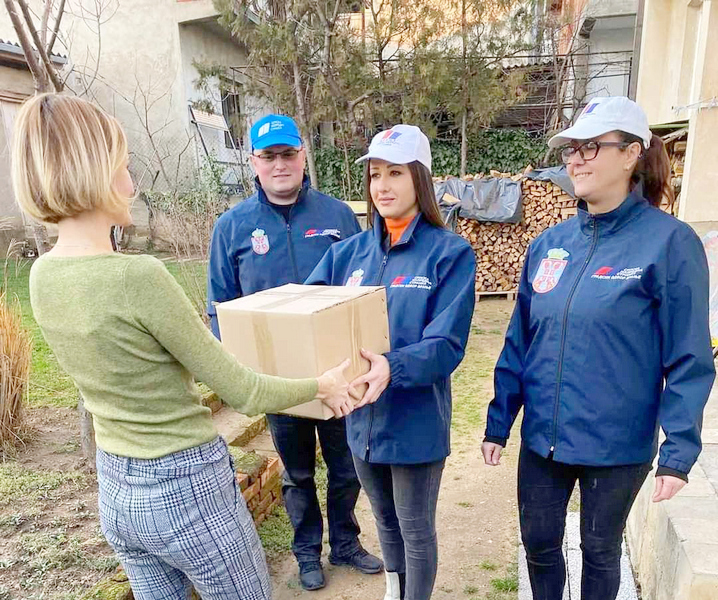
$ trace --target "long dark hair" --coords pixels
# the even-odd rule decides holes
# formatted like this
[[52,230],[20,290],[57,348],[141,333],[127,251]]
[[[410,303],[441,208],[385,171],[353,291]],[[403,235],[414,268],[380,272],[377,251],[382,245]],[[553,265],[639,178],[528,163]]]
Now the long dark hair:
[[642,153],[631,176],[632,187],[640,181],[643,181],[643,195],[651,205],[658,207],[664,198],[670,206],[674,200],[674,191],[670,182],[671,174],[671,167],[669,158],[662,139],[653,133],[649,149],[644,149],[642,140],[638,137],[624,132],[620,132],[624,142],[637,142],[641,144]]
[[[418,203],[419,211],[430,224],[439,228],[446,228],[438,206],[436,199],[431,173],[428,168],[417,161],[406,164],[411,175]],[[369,227],[373,227],[375,208],[371,198],[370,187],[370,160],[367,160],[364,176],[365,199],[367,204],[367,223]]]

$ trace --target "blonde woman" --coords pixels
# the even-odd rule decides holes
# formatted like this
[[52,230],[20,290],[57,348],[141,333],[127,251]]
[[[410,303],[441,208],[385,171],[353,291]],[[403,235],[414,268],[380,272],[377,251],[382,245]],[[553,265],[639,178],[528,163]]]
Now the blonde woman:
[[204,600],[227,599],[266,600],[272,598],[264,555],[247,506],[237,488],[227,447],[214,428],[209,409],[203,407],[193,377],[201,379],[237,410],[249,414],[280,410],[318,397],[339,416],[348,414],[352,407],[342,365],[315,379],[291,380],[259,375],[237,363],[206,328],[177,283],[158,260],[149,256],[125,256],[112,251],[109,234],[111,225],[129,225],[133,184],[127,169],[128,154],[126,138],[117,121],[86,100],[47,93],[28,100],[17,115],[13,148],[13,189],[22,208],[30,217],[58,226],[59,238],[53,249],[34,263],[30,278],[30,293],[34,316],[63,369],[75,380],[93,417],[96,436],[100,519],[103,533],[119,557],[129,577],[134,596],[140,600],[187,598],[192,584]]

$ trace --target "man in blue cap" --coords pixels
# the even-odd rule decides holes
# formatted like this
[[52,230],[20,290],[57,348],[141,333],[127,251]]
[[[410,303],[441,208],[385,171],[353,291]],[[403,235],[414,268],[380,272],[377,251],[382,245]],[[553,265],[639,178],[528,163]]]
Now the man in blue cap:
[[[208,280],[208,313],[213,333],[219,337],[216,313],[213,303],[225,301],[289,283],[303,283],[332,243],[350,237],[361,230],[349,205],[312,189],[304,172],[306,157],[300,133],[294,121],[287,116],[271,114],[257,121],[250,131],[252,150],[251,161],[256,174],[256,192],[220,217],[215,226],[211,241]],[[344,418],[322,421],[277,414],[267,416],[274,443],[285,467],[282,489],[286,508],[294,529],[293,551],[298,561],[301,586],[308,590],[323,588],[325,584],[320,558],[322,547],[323,523],[314,480],[317,433],[328,472],[327,511],[331,564],[351,566],[366,574],[382,572],[382,561],[364,550],[358,540],[359,528],[354,511],[360,488],[347,442]]]

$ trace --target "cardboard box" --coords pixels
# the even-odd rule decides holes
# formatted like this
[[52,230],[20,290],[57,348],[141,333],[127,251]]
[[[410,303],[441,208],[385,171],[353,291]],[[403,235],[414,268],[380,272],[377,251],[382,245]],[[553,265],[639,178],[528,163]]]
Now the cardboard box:
[[[216,305],[219,326],[223,344],[240,362],[261,373],[291,378],[316,377],[349,357],[352,363],[345,373],[349,381],[369,371],[369,362],[360,356],[361,347],[380,354],[390,350],[386,295],[384,287],[309,286],[290,284]],[[333,417],[332,411],[317,399],[281,412],[292,415],[325,420]]]

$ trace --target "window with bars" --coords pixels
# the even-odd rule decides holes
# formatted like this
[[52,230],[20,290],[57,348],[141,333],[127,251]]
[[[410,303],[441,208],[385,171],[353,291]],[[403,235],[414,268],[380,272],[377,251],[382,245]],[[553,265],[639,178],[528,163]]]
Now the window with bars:
[[244,120],[242,108],[242,94],[235,90],[231,91],[224,91],[222,95],[222,112],[228,126],[229,130],[224,133],[226,148],[238,148],[244,146]]

